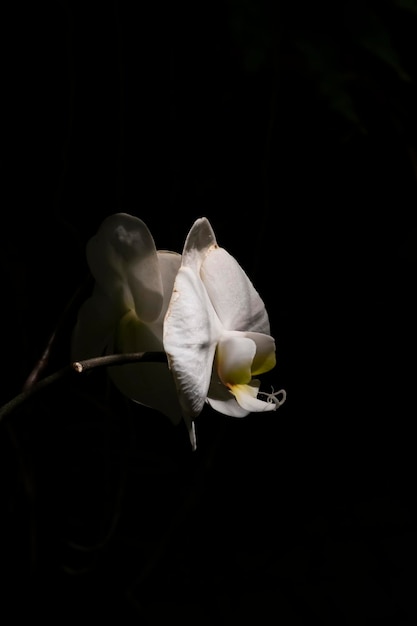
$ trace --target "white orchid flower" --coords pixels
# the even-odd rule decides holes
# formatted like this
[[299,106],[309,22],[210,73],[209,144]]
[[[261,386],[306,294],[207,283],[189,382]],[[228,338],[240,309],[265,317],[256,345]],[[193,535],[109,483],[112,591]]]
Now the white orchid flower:
[[[106,353],[127,353],[132,352],[163,351],[163,321],[171,297],[175,276],[180,266],[181,258],[179,254],[167,251],[157,251],[152,236],[143,221],[131,215],[119,213],[106,218],[101,225],[97,234],[89,240],[86,251],[88,264],[95,281],[93,292],[80,309],[72,341],[72,354],[74,359],[79,360],[100,356]],[[140,403],[158,410],[166,415],[175,423],[180,423],[182,415],[172,375],[166,363],[144,362],[108,368],[110,377],[123,394]]]
[[[275,341],[270,335],[269,321],[263,302],[247,276],[234,258],[218,246],[212,228],[206,218],[198,219],[191,228],[184,246],[183,256],[170,251],[157,251],[151,234],[142,220],[124,213],[117,213],[105,219],[98,232],[87,244],[87,261],[95,282],[92,294],[80,308],[72,340],[72,356],[77,361],[111,353],[166,352],[169,363],[147,362],[109,367],[110,377],[122,393],[133,400],[164,413],[176,424],[184,418],[194,450],[196,446],[194,421],[207,401],[217,412],[241,418],[251,412],[275,410],[285,399],[285,391],[274,394],[259,392],[259,380],[252,378],[275,367]],[[266,401],[260,400],[259,395],[266,395]]]
[[285,391],[280,392],[282,400],[275,399],[277,394],[266,394],[267,402],[258,398],[260,381],[252,377],[271,370],[276,364],[274,339],[270,335],[269,319],[263,302],[250,280],[238,263],[227,251],[219,247],[209,221],[205,218],[199,218],[193,225],[187,237],[182,255],[182,261],[175,280],[172,296],[165,318],[163,337],[164,346],[175,381],[184,418],[188,427],[192,444],[195,449],[194,420],[201,412],[206,401],[217,411],[230,416],[242,417],[254,412],[275,410],[285,399]]

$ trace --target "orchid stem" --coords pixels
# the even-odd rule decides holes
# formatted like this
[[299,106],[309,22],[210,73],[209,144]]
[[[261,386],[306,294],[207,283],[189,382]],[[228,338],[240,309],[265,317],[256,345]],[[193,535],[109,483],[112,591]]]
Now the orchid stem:
[[163,352],[140,352],[138,353],[132,353],[108,355],[97,357],[75,362],[34,383],[1,407],[0,410],[0,422],[15,409],[27,401],[36,393],[43,390],[58,381],[64,378],[71,373],[82,374],[94,369],[101,367],[126,365],[130,363],[149,362],[166,362],[166,354]]
[[137,353],[115,354],[92,358],[81,361],[74,362],[72,366],[76,373],[82,373],[100,367],[123,365],[131,363],[144,362],[166,362],[166,356],[164,352],[139,352]]

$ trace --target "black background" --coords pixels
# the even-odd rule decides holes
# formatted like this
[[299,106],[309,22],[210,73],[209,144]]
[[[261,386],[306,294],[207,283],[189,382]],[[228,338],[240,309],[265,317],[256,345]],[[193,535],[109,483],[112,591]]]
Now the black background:
[[102,371],[80,380],[64,378],[10,413],[0,426],[1,552],[1,601],[19,617],[41,615],[44,620],[117,618],[120,623],[151,624],[299,624],[417,624],[415,559],[417,550],[414,452],[417,240],[416,8],[413,2],[229,2],[155,5],[121,2],[52,2],[2,9],[2,100],[1,321],[3,329],[1,403],[18,394],[42,354],[52,332],[57,331],[44,377],[69,363],[69,339],[86,277],[85,245],[104,217],[122,209],[145,220],[158,247],[180,251],[189,228],[197,216],[209,217],[220,244],[239,260],[265,301],[277,347],[278,366],[264,377],[264,388],[286,388],[289,399],[279,412],[233,420],[205,409],[197,421],[198,451],[192,454],[184,426],[174,428],[163,416],[132,406],[107,385]]

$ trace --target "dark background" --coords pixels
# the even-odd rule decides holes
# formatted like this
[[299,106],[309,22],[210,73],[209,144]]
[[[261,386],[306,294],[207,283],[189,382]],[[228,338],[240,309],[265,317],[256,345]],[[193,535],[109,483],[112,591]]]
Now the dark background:
[[82,622],[110,617],[124,623],[157,625],[177,621],[183,624],[386,625],[417,625],[415,560],[417,555],[414,420],[417,240],[415,221],[417,193],[417,5],[412,0],[329,2],[226,2],[154,5],[116,1],[33,3],[2,10],[2,205],[0,227],[2,354],[1,404],[18,394],[56,330],[44,377],[69,363],[69,339],[86,277],[85,245],[104,217],[122,209],[145,220],[159,247],[180,251],[191,223],[202,214],[210,219],[220,244],[238,259],[265,300],[277,346],[277,367],[264,377],[264,388],[287,389],[288,402],[277,412],[234,420],[205,409],[197,421],[198,451],[192,454],[184,426],[174,427],[161,415],[129,404],[107,385],[104,372],[59,381],[10,413],[0,426],[0,565],[3,578],[0,601],[18,617],[38,616],[56,623],[69,616]]

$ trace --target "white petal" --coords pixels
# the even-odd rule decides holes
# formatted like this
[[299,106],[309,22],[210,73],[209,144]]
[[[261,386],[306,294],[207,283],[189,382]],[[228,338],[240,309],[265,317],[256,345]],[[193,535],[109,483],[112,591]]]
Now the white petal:
[[218,345],[216,359],[216,367],[219,376],[224,385],[245,384],[250,382],[252,377],[251,370],[252,363],[256,350],[256,345],[254,341],[248,338],[244,337],[242,333],[228,334],[222,337]]
[[221,335],[221,327],[201,280],[191,268],[182,266],[179,270],[176,278],[172,297],[164,323],[164,346],[177,387],[180,403],[186,416],[193,418],[201,412],[205,402],[210,381],[216,345]]
[[244,336],[249,338],[255,342],[256,346],[256,352],[253,361],[251,370],[253,375],[259,375],[269,371],[274,368],[276,364],[275,347],[275,341],[272,336],[263,333],[245,332]]
[[87,258],[91,272],[102,289],[109,297],[122,302],[125,308],[134,308],[139,318],[144,321],[148,322],[156,320],[161,312],[163,301],[163,285],[154,241],[147,227],[142,220],[124,213],[119,213],[108,217],[103,221],[97,234],[91,238],[87,245]]
[[235,385],[230,389],[235,396],[238,403],[241,407],[249,412],[259,412],[272,411],[276,409],[276,404],[272,402],[266,402],[261,400],[256,397],[259,389],[259,381],[254,380],[248,385]]
[[161,311],[158,319],[155,323],[160,323],[162,328],[163,321],[172,295],[175,279],[181,264],[181,255],[177,253],[169,251],[158,251],[157,254],[163,286],[163,302]]
[[183,266],[190,267],[198,274],[199,274],[201,266],[209,250],[213,247],[217,247],[216,239],[212,228],[207,218],[202,217],[196,220],[190,230],[186,239],[182,255],[182,262]]
[[207,399],[208,404],[216,411],[222,414],[234,417],[244,417],[248,415],[250,411],[244,410],[237,402],[236,398],[232,393],[220,380],[216,372],[213,372]]
[[209,248],[201,267],[201,276],[212,303],[223,326],[228,330],[251,331],[269,334],[270,330],[269,320],[264,303],[248,277],[236,260],[223,248]]

